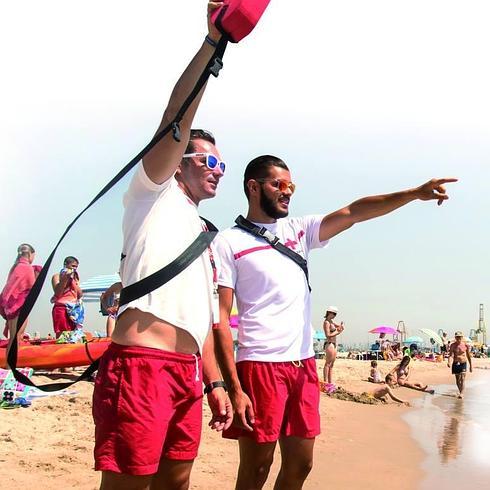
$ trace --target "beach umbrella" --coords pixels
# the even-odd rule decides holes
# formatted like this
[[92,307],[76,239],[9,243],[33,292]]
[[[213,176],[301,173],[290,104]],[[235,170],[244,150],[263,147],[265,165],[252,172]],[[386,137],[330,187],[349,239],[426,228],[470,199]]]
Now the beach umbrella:
[[395,335],[396,334],[399,332],[393,327],[389,326],[379,326],[369,331],[369,333],[378,334],[382,333]]
[[101,275],[93,277],[81,283],[80,286],[83,292],[83,301],[87,303],[98,302],[100,298],[101,293],[105,291],[113,284],[121,280],[118,274],[112,274],[110,275]]
[[419,344],[423,343],[423,339],[421,337],[417,336],[411,336],[407,338],[406,339],[403,343],[406,344],[413,344],[411,343]]
[[326,340],[326,337],[324,331],[315,331],[313,335],[313,338],[316,340]]
[[437,333],[433,330],[426,328],[425,328],[418,329],[430,338],[434,339],[435,342],[439,345],[444,345],[444,343],[442,339],[439,335],[438,333]]

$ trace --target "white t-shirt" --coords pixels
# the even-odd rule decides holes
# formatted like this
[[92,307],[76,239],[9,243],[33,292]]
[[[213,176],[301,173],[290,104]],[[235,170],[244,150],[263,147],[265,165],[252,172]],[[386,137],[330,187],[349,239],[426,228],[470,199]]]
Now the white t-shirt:
[[[237,362],[247,360],[278,362],[305,359],[314,356],[310,307],[310,294],[303,270],[291,259],[274,249],[264,240],[238,228],[233,227],[220,232],[214,242],[220,261],[218,284],[234,289],[240,318],[238,330],[238,343]],[[310,249],[324,247],[329,241],[319,242],[319,228],[323,217],[317,214],[298,218],[283,218],[272,224],[254,223],[266,228],[280,239],[283,244],[289,247],[307,260]]]
[[[123,219],[123,257],[121,264],[120,273],[123,286],[135,283],[160,269],[171,262],[183,252],[204,229],[195,204],[183,193],[174,177],[161,184],[155,184],[149,179],[140,163],[124,197],[125,212]],[[135,308],[150,313],[163,320],[190,333],[195,339],[201,352],[203,343],[211,325],[211,300],[213,288],[213,274],[208,251],[207,250],[182,272],[161,287],[138,299],[120,307],[119,314],[128,308]]]

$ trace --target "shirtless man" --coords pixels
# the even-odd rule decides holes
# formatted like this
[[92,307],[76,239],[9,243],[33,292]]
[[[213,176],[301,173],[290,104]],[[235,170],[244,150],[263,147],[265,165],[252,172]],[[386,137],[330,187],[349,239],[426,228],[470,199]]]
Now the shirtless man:
[[462,399],[465,386],[465,377],[467,369],[467,364],[469,364],[470,373],[472,370],[472,361],[469,347],[463,339],[463,335],[461,331],[457,331],[455,334],[455,342],[452,343],[449,348],[448,367],[452,367],[452,372],[455,376],[456,384],[458,388],[459,392],[458,398]]

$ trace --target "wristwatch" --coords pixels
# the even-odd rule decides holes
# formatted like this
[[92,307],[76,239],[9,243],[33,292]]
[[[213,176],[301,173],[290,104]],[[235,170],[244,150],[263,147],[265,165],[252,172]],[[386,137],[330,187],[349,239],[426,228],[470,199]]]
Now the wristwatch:
[[224,389],[226,392],[226,385],[224,381],[220,380],[219,381],[215,381],[208,384],[206,386],[204,390],[204,394],[208,394],[213,390],[220,387]]

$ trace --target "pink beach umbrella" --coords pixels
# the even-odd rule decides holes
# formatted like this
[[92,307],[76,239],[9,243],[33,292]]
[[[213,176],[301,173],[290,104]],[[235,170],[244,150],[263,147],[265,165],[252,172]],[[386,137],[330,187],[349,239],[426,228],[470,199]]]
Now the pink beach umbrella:
[[384,326],[382,325],[370,330],[369,333],[378,334],[382,333],[394,335],[398,333],[398,332],[394,327],[388,326]]

